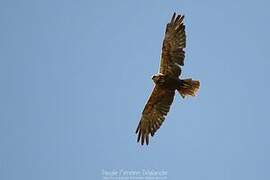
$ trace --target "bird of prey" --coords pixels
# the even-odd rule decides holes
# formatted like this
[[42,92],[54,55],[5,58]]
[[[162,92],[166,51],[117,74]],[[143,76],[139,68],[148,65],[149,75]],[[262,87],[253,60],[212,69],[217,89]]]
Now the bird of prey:
[[169,111],[174,98],[175,92],[176,90],[183,98],[189,95],[194,97],[200,86],[200,82],[191,79],[180,79],[179,77],[181,74],[181,68],[184,64],[186,41],[185,26],[183,21],[185,16],[181,15],[176,15],[175,12],[172,17],[170,22],[166,25],[165,37],[163,41],[162,52],[161,57],[160,68],[159,73],[152,76],[152,79],[155,85],[155,86],[143,110],[141,119],[136,130],[136,134],[138,134],[137,142],[141,142],[142,146],[145,141],[148,146],[149,142],[149,135],[154,136],[155,132],[158,130],[165,119],[165,117]]

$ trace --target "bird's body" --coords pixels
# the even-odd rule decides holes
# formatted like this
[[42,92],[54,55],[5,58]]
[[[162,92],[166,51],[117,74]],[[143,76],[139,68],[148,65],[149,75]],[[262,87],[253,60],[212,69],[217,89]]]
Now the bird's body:
[[172,77],[168,75],[164,75],[160,73],[156,74],[152,77],[152,78],[155,84],[156,85],[161,87],[162,88],[169,90],[175,90],[181,86],[181,80],[178,78]]
[[142,113],[142,116],[136,131],[138,133],[138,137],[137,142],[141,141],[142,146],[145,141],[148,146],[149,140],[149,135],[153,136],[157,130],[158,130],[165,119],[165,117],[169,111],[174,98],[175,93],[176,89],[183,98],[188,95],[195,96],[195,94],[199,88],[201,82],[190,79],[180,79],[179,77],[181,74],[181,68],[184,64],[185,53],[183,49],[186,47],[186,43],[185,26],[183,23],[184,16],[178,15],[177,18],[175,13],[174,13],[170,23],[167,24],[162,50],[160,69],[159,73],[155,74],[152,78],[155,84],[155,86],[151,95],[148,100]]

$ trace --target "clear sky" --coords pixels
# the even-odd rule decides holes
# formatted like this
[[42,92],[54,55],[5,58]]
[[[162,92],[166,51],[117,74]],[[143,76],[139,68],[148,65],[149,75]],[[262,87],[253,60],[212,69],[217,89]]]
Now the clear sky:
[[[104,178],[102,171],[121,170],[139,171],[144,170],[168,171],[167,179],[198,180],[270,180],[270,175],[270,125],[269,96],[270,58],[269,50],[270,34],[270,20],[269,1],[231,0],[222,1],[208,0],[203,1],[187,0],[71,0],[25,0],[1,0],[0,5],[0,100],[0,180],[96,180]],[[187,44],[185,64],[182,74],[184,78],[190,77],[201,80],[201,87],[198,97],[184,100],[177,96],[166,120],[148,146],[142,146],[136,143],[135,131],[143,108],[153,87],[151,76],[158,70],[161,47],[166,23],[170,20],[173,12],[184,13],[187,33]]]

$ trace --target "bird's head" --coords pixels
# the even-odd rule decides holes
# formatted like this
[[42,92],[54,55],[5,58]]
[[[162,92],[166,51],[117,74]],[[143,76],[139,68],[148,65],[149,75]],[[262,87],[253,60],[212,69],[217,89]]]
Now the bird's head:
[[156,74],[152,76],[152,80],[153,80],[155,84],[159,83],[164,79],[164,75],[160,73]]

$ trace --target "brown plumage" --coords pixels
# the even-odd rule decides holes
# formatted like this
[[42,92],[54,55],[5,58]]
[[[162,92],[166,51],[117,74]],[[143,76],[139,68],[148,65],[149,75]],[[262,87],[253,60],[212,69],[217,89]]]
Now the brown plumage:
[[152,78],[155,84],[154,89],[143,110],[141,119],[135,132],[138,134],[137,142],[141,141],[142,146],[145,142],[148,146],[149,142],[149,135],[153,136],[160,127],[165,119],[165,117],[169,111],[175,95],[175,90],[177,90],[183,98],[188,95],[194,96],[199,88],[201,82],[197,81],[193,81],[192,79],[186,79],[182,80],[178,77],[181,75],[181,70],[180,66],[183,66],[184,64],[185,53],[183,49],[186,47],[186,43],[185,26],[183,22],[185,16],[178,15],[178,16],[174,13],[171,20],[167,25],[162,50],[160,68],[159,73],[153,76]]

